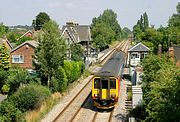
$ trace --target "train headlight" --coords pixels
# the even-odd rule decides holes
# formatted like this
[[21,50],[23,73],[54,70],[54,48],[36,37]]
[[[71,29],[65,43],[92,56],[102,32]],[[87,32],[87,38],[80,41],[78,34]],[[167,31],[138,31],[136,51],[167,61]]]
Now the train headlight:
[[94,97],[97,97],[95,98],[99,97],[99,94],[94,94]]
[[111,94],[111,98],[115,98],[116,96],[116,94]]

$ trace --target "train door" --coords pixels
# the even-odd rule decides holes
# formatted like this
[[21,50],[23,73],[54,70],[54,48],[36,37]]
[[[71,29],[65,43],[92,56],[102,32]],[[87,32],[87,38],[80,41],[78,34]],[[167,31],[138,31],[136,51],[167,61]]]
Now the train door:
[[109,92],[110,87],[110,83],[108,78],[105,78],[101,79],[100,85],[101,83],[100,87],[101,85],[100,93],[101,91],[101,99],[108,99],[110,94],[110,90]]

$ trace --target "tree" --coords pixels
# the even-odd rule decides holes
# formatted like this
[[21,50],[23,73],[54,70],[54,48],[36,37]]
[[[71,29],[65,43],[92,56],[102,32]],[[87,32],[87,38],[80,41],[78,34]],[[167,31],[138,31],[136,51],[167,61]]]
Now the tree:
[[92,31],[91,29],[93,39],[96,47],[98,49],[100,49],[100,51],[106,49],[110,43],[114,40],[115,33],[109,26],[104,23],[97,23],[92,29]]
[[148,29],[149,26],[149,22],[147,13],[146,12],[142,15],[141,16],[139,20],[138,20],[136,25],[134,25],[133,29],[133,33],[136,38],[136,39],[141,40],[141,35],[144,35],[142,33],[147,29]]
[[44,12],[40,12],[36,17],[36,18],[37,19],[33,20],[32,25],[33,26],[35,30],[40,30],[43,26],[44,24],[50,21],[50,18],[48,14]]
[[110,9],[108,9],[104,11],[103,14],[98,17],[93,18],[91,27],[92,27],[91,29],[92,37],[95,43],[95,46],[101,50],[107,47],[108,47],[108,46],[112,41],[120,39],[122,35],[120,34],[122,34],[122,30],[119,24],[118,23],[117,18],[117,14]]
[[83,57],[84,59],[83,54],[84,50],[82,46],[83,45],[77,44],[72,44],[70,48],[71,48],[71,60],[74,61],[83,61]]
[[143,14],[144,24],[144,28],[142,29],[146,30],[149,26],[149,22],[147,13],[146,12]]
[[34,60],[34,64],[36,69],[47,78],[47,84],[49,87],[49,82],[50,82],[52,77],[57,70],[59,66],[62,66],[64,61],[66,57],[66,47],[67,47],[64,39],[61,37],[59,29],[57,23],[53,21],[50,21],[44,25],[42,29],[43,33],[41,37],[39,39],[40,44],[36,50]]
[[6,26],[2,23],[0,23],[0,38],[5,36],[5,35],[8,31],[8,27]]
[[3,43],[1,47],[0,45],[0,68],[6,69],[7,70],[10,66],[10,55],[7,48],[6,47],[4,43]]
[[142,84],[143,82],[143,99],[146,111],[148,113],[146,116],[145,121],[154,121],[161,122],[159,121],[167,122],[175,120],[179,121],[180,119],[179,115],[180,113],[180,107],[179,105],[180,99],[178,94],[180,93],[180,70],[170,61],[166,57],[162,56],[162,58],[154,55],[150,55],[142,62],[144,71],[143,79]]
[[177,13],[173,14],[171,18],[169,20],[168,24],[169,28],[168,29],[170,33],[169,34],[169,41],[173,42],[175,44],[180,45],[180,3],[178,3],[178,5],[176,7],[177,11],[176,9]]
[[60,66],[58,69],[58,71],[57,71],[53,80],[54,80],[55,84],[51,84],[54,86],[51,86],[57,89],[54,89],[54,93],[56,91],[62,92],[66,90],[68,83],[68,81],[66,73],[64,69],[62,69],[64,68]]

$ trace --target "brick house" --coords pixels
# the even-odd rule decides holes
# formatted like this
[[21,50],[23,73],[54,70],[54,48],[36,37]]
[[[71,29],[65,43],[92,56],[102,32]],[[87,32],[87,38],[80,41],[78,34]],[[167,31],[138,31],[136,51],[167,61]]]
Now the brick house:
[[28,41],[24,42],[24,43],[20,45],[15,48],[10,52],[11,60],[10,59],[11,64],[20,66],[20,67],[28,69],[33,69],[32,62],[33,55],[35,54],[35,49],[38,45],[39,43],[36,41]]
[[24,37],[28,37],[32,38],[33,36],[33,32],[29,30],[29,31],[26,32],[16,40],[19,40]]

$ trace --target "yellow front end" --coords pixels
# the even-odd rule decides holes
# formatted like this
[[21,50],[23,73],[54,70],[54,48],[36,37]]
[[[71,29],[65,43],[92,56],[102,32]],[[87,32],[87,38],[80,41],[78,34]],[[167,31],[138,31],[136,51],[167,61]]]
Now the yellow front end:
[[98,108],[105,109],[113,108],[117,102],[118,98],[118,93],[119,85],[118,80],[114,77],[109,77],[108,80],[105,81],[109,82],[105,84],[106,85],[108,84],[108,87],[104,87],[104,84],[105,82],[99,77],[94,77],[92,85],[92,93],[93,105]]

